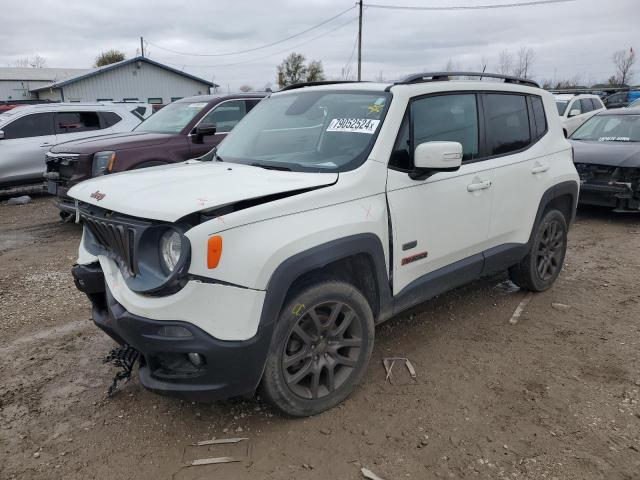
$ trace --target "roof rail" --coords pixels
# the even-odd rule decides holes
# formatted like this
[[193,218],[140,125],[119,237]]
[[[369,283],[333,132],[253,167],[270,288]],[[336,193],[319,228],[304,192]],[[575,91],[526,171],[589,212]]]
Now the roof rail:
[[319,81],[305,82],[297,83],[286,86],[279,90],[280,92],[290,90],[306,87],[315,86],[327,85],[347,83],[362,83],[355,80],[332,80],[328,81]]
[[463,76],[468,77],[493,78],[504,80],[504,83],[508,83],[524,85],[539,88],[539,84],[531,80],[512,76],[492,73],[480,72],[428,72],[424,73],[418,73],[409,75],[394,83],[394,85],[408,84],[438,81],[446,81],[450,80],[450,77],[458,77]]

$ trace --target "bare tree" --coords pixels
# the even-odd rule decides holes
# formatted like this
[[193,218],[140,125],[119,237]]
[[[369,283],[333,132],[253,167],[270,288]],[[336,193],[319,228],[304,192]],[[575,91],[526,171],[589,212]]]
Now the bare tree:
[[382,69],[375,78],[375,81],[379,83],[384,83],[386,80],[383,74]]
[[30,58],[26,57],[20,58],[12,62],[10,65],[11,66],[19,68],[44,68],[46,65],[46,59],[40,55],[36,55]]
[[350,64],[341,68],[341,72],[339,78],[339,80],[351,80],[352,78],[352,65]]
[[633,67],[635,63],[635,51],[631,47],[628,52],[624,50],[616,51],[613,55],[613,60],[616,70],[615,74],[610,81],[613,79],[616,84],[621,86],[626,85],[630,82],[634,75]]
[[96,58],[94,66],[99,67],[119,62],[125,60],[126,56],[124,52],[115,49],[111,49],[100,53]]
[[504,50],[500,52],[498,59],[498,63],[496,69],[499,74],[504,75],[508,75],[512,74],[513,70],[513,56],[508,50]]
[[443,71],[448,72],[460,71],[461,67],[459,62],[454,62],[453,59],[449,58],[446,64],[443,69]]
[[250,92],[254,90],[254,89],[252,86],[248,85],[245,84],[245,85],[240,86],[239,89],[242,92]]
[[530,48],[525,46],[520,48],[517,53],[517,59],[513,73],[514,76],[524,78],[530,78],[532,75],[532,66],[535,59],[535,55],[534,51]]

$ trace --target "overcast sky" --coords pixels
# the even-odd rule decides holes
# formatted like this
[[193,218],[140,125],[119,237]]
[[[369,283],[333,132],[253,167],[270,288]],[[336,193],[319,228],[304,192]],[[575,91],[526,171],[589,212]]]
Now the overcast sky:
[[[284,43],[245,54],[213,57],[176,55],[159,47],[190,53],[217,54],[249,49],[275,42],[313,26],[355,5],[353,0],[226,0],[177,2],[173,0],[113,0],[97,2],[90,0],[4,0],[0,36],[0,66],[8,66],[18,58],[38,54],[45,57],[49,67],[91,67],[98,52],[111,48],[123,50],[128,57],[135,56],[141,34],[147,40],[150,57],[210,80],[233,90],[246,83],[260,90],[268,83],[276,84],[276,65],[291,51],[303,53],[309,59],[322,60],[327,78],[338,78],[351,59],[351,72],[356,73],[356,54],[352,55],[357,35],[357,8],[329,23]],[[464,69],[480,69],[484,59],[488,64],[487,71],[494,71],[500,52],[526,46],[535,50],[533,76],[537,79],[569,78],[579,74],[586,84],[608,79],[613,73],[612,53],[618,49],[640,48],[640,31],[637,18],[638,0],[576,0],[568,3],[501,9],[447,12],[365,9],[363,25],[363,79],[373,79],[380,76],[390,80],[409,72],[441,70],[450,59]],[[372,4],[443,6],[518,3],[524,0],[371,0]],[[634,82],[640,83],[639,67]]]

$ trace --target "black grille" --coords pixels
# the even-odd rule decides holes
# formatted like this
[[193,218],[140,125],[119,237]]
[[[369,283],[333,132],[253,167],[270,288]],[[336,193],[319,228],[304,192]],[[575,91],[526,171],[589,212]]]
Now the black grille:
[[136,232],[134,228],[125,225],[112,223],[82,215],[83,221],[95,238],[98,243],[103,247],[115,255],[120,262],[127,268],[130,274],[134,275],[138,273],[134,259],[134,242]]

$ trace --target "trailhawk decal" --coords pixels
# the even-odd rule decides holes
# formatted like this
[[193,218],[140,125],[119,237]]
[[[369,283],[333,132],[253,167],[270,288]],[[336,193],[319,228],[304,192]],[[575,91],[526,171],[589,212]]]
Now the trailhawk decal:
[[381,120],[351,118],[341,118],[339,119],[333,119],[330,123],[327,129],[327,132],[337,132],[360,133],[373,134]]

